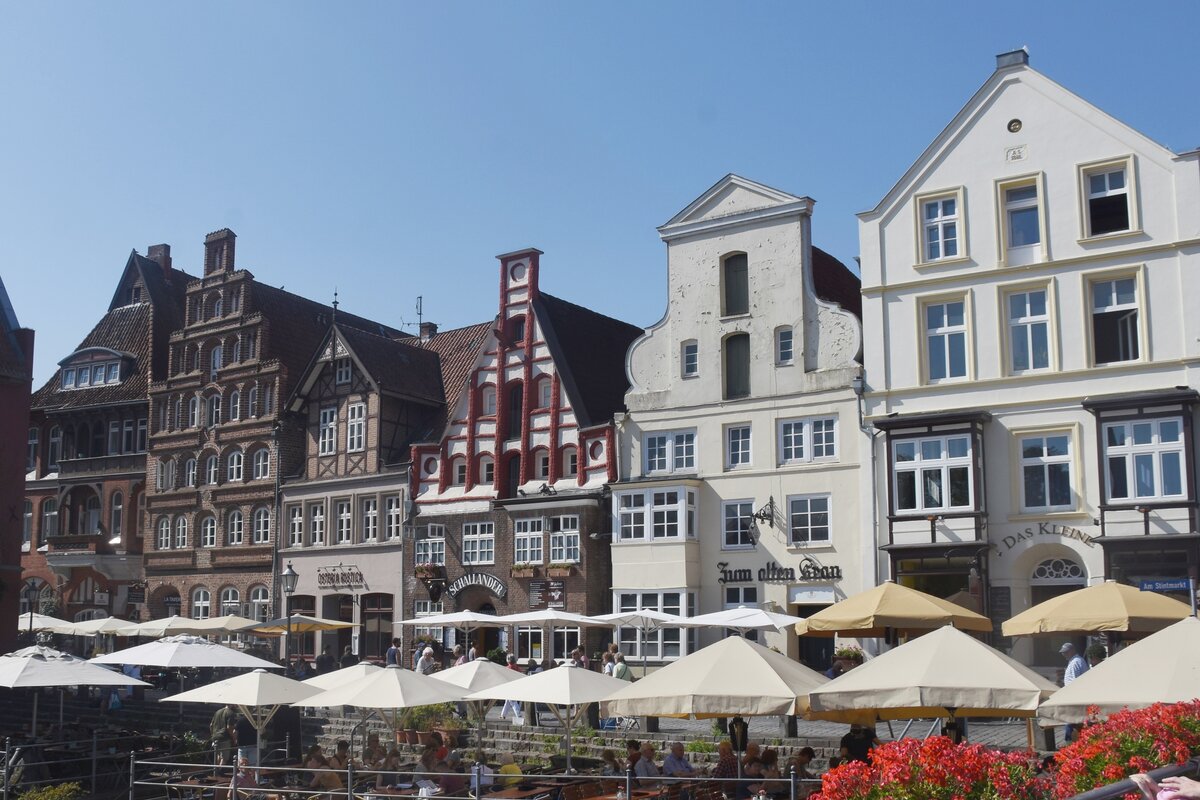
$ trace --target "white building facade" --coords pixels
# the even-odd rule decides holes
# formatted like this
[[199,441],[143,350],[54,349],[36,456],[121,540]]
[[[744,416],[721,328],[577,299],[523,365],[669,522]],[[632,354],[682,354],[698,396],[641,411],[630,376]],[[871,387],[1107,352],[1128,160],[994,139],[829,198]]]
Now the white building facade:
[[[881,570],[907,585],[974,604],[998,623],[1042,600],[1108,578],[1130,583],[1196,577],[1198,554],[1194,427],[1200,323],[1194,309],[1200,261],[1200,152],[1172,153],[1032,69],[1024,50],[998,56],[997,70],[875,208],[860,215],[867,421],[875,428],[874,473],[863,476],[875,496]],[[1057,639],[1003,641],[1019,659],[1048,672],[1062,665]]]
[[[666,314],[629,348],[627,369],[631,385],[625,399],[628,413],[617,421],[621,479],[612,486],[613,611],[641,607],[694,616],[743,604],[805,615],[874,584],[873,550],[860,521],[859,472],[861,441],[855,386],[861,342],[857,278],[835,259],[811,246],[812,202],[730,174],[658,230],[668,249],[668,306]],[[627,628],[617,632],[624,654],[635,663],[662,664],[709,642],[700,634],[669,630],[643,635]],[[827,666],[833,640],[804,639],[788,632],[759,639],[817,667]]]

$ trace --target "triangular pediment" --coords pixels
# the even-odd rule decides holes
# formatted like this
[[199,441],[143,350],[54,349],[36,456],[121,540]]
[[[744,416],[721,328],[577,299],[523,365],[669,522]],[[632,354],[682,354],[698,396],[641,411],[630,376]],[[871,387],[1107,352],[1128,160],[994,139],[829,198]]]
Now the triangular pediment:
[[660,230],[676,226],[710,221],[800,202],[805,199],[730,173],[716,183],[665,224]]

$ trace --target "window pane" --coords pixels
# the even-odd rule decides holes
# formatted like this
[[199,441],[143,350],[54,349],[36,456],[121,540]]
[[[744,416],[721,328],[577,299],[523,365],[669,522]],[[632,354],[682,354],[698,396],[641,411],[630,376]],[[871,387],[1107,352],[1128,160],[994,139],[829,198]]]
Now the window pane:
[[1049,483],[1049,506],[1067,506],[1072,505],[1072,497],[1070,485],[1070,471],[1068,463],[1052,464],[1047,467]]
[[961,326],[964,322],[964,303],[959,302],[947,303],[945,306],[946,324],[949,326]]
[[1131,278],[1119,280],[1115,282],[1116,300],[1118,304],[1132,304],[1136,302],[1136,297],[1135,280]]
[[1159,436],[1160,442],[1178,442],[1180,439],[1181,428],[1179,420],[1166,420],[1159,423]]
[[943,506],[942,479],[942,473],[940,469],[922,470],[923,505],[927,508],[938,508]]
[[921,442],[921,451],[922,459],[926,460],[937,459],[941,457],[942,453],[942,444],[940,440],[928,440]]
[[916,481],[915,472],[909,471],[897,473],[896,480],[896,492],[897,496],[896,500],[897,508],[901,510],[911,510],[916,508]]
[[1106,185],[1105,176],[1102,174],[1094,174],[1089,176],[1089,187],[1090,193],[1094,194],[1103,193],[1106,189]]
[[944,327],[945,313],[945,309],[944,305],[938,304],[933,304],[926,307],[927,320],[926,321],[928,329],[935,330]]
[[1023,293],[1016,293],[1009,296],[1009,309],[1010,319],[1015,320],[1020,319],[1026,316],[1027,303],[1026,298],[1027,296]]
[[1182,495],[1182,487],[1180,453],[1176,452],[1162,453],[1161,459],[1162,481],[1162,494],[1167,496]]
[[1046,438],[1046,455],[1051,456],[1066,456],[1069,452],[1069,436],[1052,436]]
[[1044,440],[1040,438],[1032,438],[1022,440],[1022,458],[1039,458],[1043,455],[1044,449]]
[[948,198],[941,201],[942,207],[942,216],[954,216],[956,212],[956,198]]
[[1107,427],[1107,442],[1108,446],[1123,446],[1126,441],[1126,431],[1125,426],[1121,425]]
[[1029,355],[1028,326],[1024,325],[1020,325],[1012,327],[1012,344],[1013,370],[1025,370],[1030,368]]
[[1040,242],[1038,211],[1036,207],[1021,209],[1009,210],[1010,232],[1009,247],[1018,247],[1036,244]]
[[952,377],[964,377],[966,373],[965,334],[961,333],[956,333],[948,336],[949,354],[949,375]]
[[1155,492],[1154,469],[1154,456],[1150,454],[1140,454],[1135,456],[1134,461],[1135,482],[1137,497],[1153,496]]
[[1025,466],[1024,471],[1025,501],[1027,507],[1034,508],[1047,506],[1043,474],[1043,469],[1041,465],[1035,466]]
[[1153,432],[1154,424],[1148,423],[1135,423],[1133,426],[1133,443],[1136,445],[1151,444],[1153,439]]
[[939,380],[946,377],[946,364],[943,341],[945,337],[939,336],[932,336],[927,340],[928,355],[929,375],[930,380]]
[[1008,203],[1020,202],[1023,201],[1036,200],[1037,196],[1037,189],[1036,185],[1030,185],[1028,186],[1018,187],[1007,190],[1006,197]]
[[1108,190],[1118,190],[1124,188],[1125,182],[1124,170],[1120,169],[1107,174]]
[[970,504],[970,491],[969,468],[965,467],[954,467],[949,469],[950,493],[950,506],[955,507],[966,506]]
[[949,455],[952,458],[964,458],[968,456],[969,452],[969,441],[967,437],[957,437],[947,440]]
[[916,442],[901,442],[894,445],[895,460],[898,462],[910,462],[915,460],[916,456]]
[[1041,369],[1049,366],[1049,354],[1048,331],[1046,323],[1036,323],[1030,326],[1032,337],[1032,364],[1033,368]]
[[1111,498],[1125,498],[1129,497],[1125,457],[1121,456],[1108,458],[1108,467]]

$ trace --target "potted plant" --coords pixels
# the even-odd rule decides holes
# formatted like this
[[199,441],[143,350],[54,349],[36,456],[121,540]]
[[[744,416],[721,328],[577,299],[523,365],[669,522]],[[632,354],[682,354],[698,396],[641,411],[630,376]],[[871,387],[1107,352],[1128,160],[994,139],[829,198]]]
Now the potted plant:
[[441,577],[444,567],[433,563],[425,562],[423,563],[417,563],[414,567],[414,575],[421,579],[429,579]]
[[572,573],[573,567],[573,563],[551,563],[548,568],[547,572],[550,577],[562,578],[569,577]]
[[[432,744],[431,736],[437,714],[438,706],[419,706],[407,710],[403,716],[403,723],[406,736],[410,743],[425,746]],[[409,731],[414,735],[409,737]]]
[[535,571],[535,565],[532,563],[514,563],[511,567],[510,572],[512,578],[533,578]]

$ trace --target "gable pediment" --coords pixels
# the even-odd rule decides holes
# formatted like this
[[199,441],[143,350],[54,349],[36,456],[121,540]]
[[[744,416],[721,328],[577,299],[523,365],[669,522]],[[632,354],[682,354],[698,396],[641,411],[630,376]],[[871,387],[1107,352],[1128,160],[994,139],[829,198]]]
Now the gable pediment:
[[811,210],[812,202],[810,198],[797,196],[736,175],[731,174],[724,177],[658,229],[663,238],[740,221],[745,219],[778,213],[793,213]]

